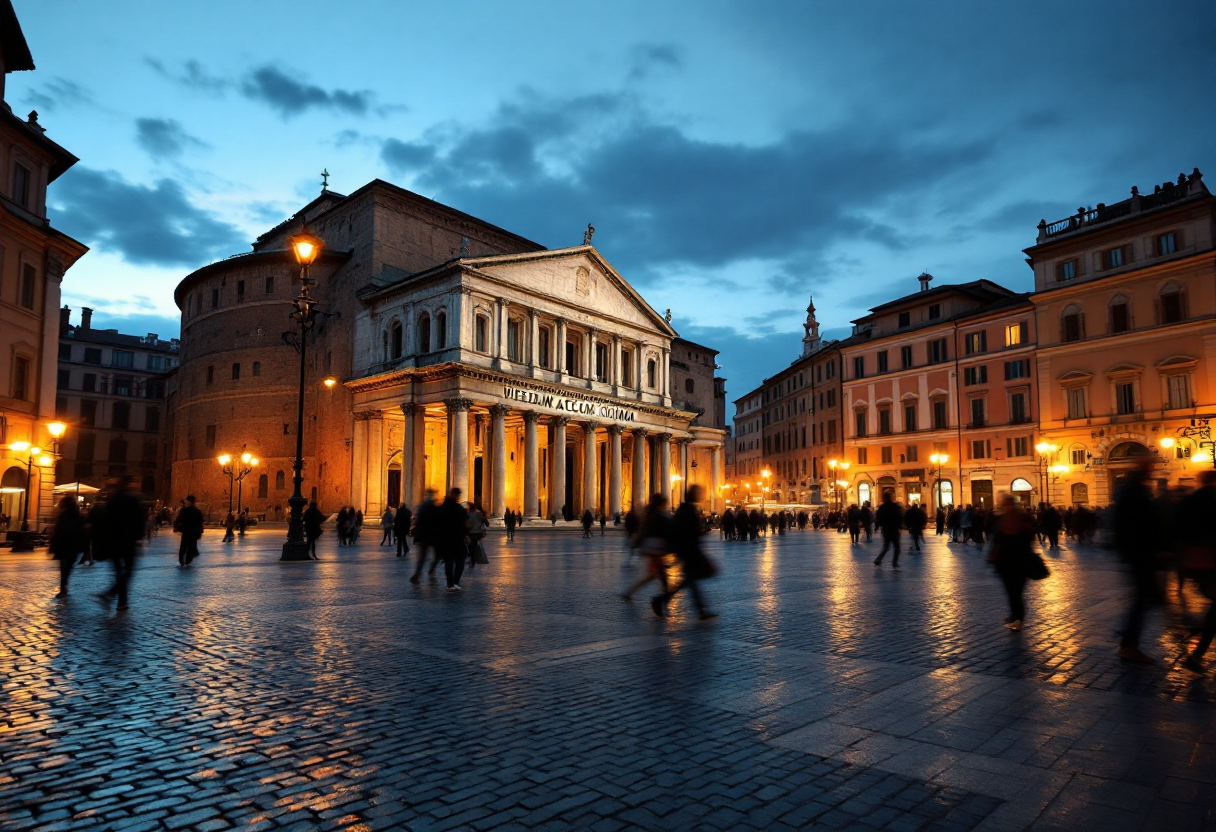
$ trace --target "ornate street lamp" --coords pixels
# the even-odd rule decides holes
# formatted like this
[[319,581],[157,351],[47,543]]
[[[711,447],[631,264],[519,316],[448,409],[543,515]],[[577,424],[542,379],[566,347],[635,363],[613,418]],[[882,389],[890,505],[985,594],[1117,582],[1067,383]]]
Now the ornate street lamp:
[[[32,470],[36,462],[40,469],[53,465],[54,457],[28,442],[21,441],[8,445],[11,451],[26,456],[27,466],[25,484],[21,499],[21,526],[18,534],[10,534],[13,552],[22,552],[33,551],[38,532],[30,532],[28,517],[32,484]],[[38,515],[34,526],[38,525]],[[59,430],[59,436],[64,431]],[[57,449],[57,439],[55,443]]]
[[233,508],[233,477],[234,469],[231,464],[232,460],[231,454],[223,453],[216,458],[221,467],[221,472],[229,477],[230,482],[228,492],[228,512],[232,514]]
[[1040,484],[1045,504],[1051,504],[1050,486],[1050,470],[1060,446],[1044,441],[1036,445],[1035,450],[1040,454]]
[[235,477],[238,489],[237,508],[238,518],[242,512],[243,484],[243,479],[257,467],[259,463],[259,459],[245,451],[240,458],[241,466]]
[[300,357],[297,404],[296,449],[293,465],[293,492],[288,501],[290,508],[288,536],[282,550],[281,561],[311,561],[304,533],[303,516],[307,501],[302,492],[303,474],[303,444],[307,334],[314,327],[318,313],[317,302],[309,293],[312,282],[309,276],[309,268],[316,260],[323,248],[323,241],[305,230],[287,240],[300,269],[301,279],[301,292],[289,317],[299,326],[298,336],[293,332],[284,333],[284,340],[296,347]]
[[949,459],[949,455],[942,453],[935,453],[930,456],[930,462],[937,466],[936,497],[936,509],[942,509],[942,469],[944,465]]
[[762,470],[761,475],[763,478],[763,485],[761,491],[761,496],[762,500],[761,511],[762,515],[765,511],[765,506],[766,496],[769,490],[767,483],[773,472],[766,468]]

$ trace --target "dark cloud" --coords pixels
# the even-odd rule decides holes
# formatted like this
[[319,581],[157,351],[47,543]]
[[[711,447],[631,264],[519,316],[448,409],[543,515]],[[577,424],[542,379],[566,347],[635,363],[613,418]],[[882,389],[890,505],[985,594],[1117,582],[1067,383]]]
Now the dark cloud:
[[51,214],[56,225],[95,248],[120,254],[131,264],[195,267],[248,246],[244,236],[236,227],[191,203],[180,184],[170,179],[159,180],[152,187],[126,182],[119,173],[76,166],[57,182]]
[[733,408],[729,403],[745,394],[758,385],[762,377],[772,376],[801,356],[803,329],[770,332],[760,337],[742,333],[731,327],[682,325],[676,319],[673,323],[682,337],[720,351],[716,361],[722,366],[717,375],[727,379],[727,422],[733,417]]
[[184,61],[178,68],[171,68],[158,59],[149,57],[144,60],[154,71],[162,77],[195,91],[216,95],[224,93],[231,85],[230,80],[211,74],[204,69],[201,63],[195,60]]
[[188,134],[178,121],[170,119],[138,118],[136,122],[136,139],[139,144],[149,155],[158,160],[180,157],[185,151],[203,149],[209,147],[206,143]]
[[72,81],[57,76],[42,86],[30,90],[25,97],[29,104],[41,112],[48,113],[83,105],[91,105],[94,97],[86,88]]
[[338,89],[327,90],[315,85],[304,83],[292,75],[272,65],[265,65],[250,72],[241,82],[241,91],[248,98],[265,103],[285,118],[298,115],[312,108],[322,109],[359,116],[367,115],[374,105],[374,94],[367,90],[354,91]]

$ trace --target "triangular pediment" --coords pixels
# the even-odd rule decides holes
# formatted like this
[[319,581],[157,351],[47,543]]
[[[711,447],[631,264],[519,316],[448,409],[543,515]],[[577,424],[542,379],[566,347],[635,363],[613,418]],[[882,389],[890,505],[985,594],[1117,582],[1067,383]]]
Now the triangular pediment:
[[580,246],[576,248],[462,259],[459,264],[467,271],[539,292],[554,299],[607,317],[630,321],[640,326],[653,328],[670,337],[678,335],[669,323],[591,246]]

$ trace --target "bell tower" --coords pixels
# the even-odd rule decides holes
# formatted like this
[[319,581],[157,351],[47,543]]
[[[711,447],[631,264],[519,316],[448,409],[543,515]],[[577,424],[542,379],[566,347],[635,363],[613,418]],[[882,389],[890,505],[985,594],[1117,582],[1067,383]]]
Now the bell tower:
[[805,333],[803,339],[803,356],[809,355],[817,351],[820,347],[819,325],[815,315],[815,308],[813,302],[813,297],[811,295],[807,309],[807,317],[804,326]]

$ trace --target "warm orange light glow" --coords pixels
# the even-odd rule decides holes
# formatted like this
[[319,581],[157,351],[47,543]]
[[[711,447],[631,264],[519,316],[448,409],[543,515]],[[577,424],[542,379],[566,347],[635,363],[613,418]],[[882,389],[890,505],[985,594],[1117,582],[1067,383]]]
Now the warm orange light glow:
[[249,452],[244,452],[240,458],[243,464],[248,465],[253,458]]
[[1199,451],[1191,456],[1190,461],[1197,464],[1208,463],[1212,462],[1212,456],[1206,451]]
[[1162,448],[1169,449],[1174,447],[1176,443],[1174,438],[1168,436],[1161,439],[1159,443]]
[[337,381],[334,377],[330,376],[323,380],[323,384],[328,388],[332,388],[336,385]]
[[232,458],[229,454],[225,453],[217,457],[218,462],[223,466],[227,466],[231,462]]
[[22,442],[18,441],[9,445],[10,449],[19,453],[29,450],[31,447],[30,443],[26,442]]
[[38,459],[38,464],[44,467],[50,466],[53,462],[53,458],[48,455],[43,455]]
[[772,476],[772,472],[768,469],[766,468],[761,472],[763,477],[767,478]]
[[47,427],[48,433],[55,439],[62,437],[66,430],[66,424],[56,421],[48,424]]
[[289,238],[289,243],[296,260],[302,266],[309,266],[315,261],[323,247],[323,241],[306,231]]
[[843,470],[847,470],[851,465],[851,463],[847,461],[844,461],[839,464],[839,467]]
[[249,463],[251,467],[257,467],[260,461],[257,457],[253,457]]

